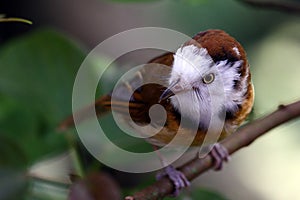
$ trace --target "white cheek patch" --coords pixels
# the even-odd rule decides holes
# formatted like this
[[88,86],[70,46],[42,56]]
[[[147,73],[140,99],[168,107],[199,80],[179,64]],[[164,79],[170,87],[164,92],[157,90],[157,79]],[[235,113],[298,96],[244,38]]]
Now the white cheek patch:
[[209,70],[210,66],[212,66],[213,62],[212,58],[210,56],[205,48],[198,48],[197,46],[193,45],[188,45],[190,46],[185,46],[177,50],[175,55],[174,56],[174,61],[171,76],[169,80],[169,84],[177,80],[178,79],[180,79],[182,83],[178,83],[181,84],[186,85],[200,80],[201,76],[205,71]]
[[[223,88],[224,88],[225,100],[224,105],[227,110],[236,111],[238,108],[238,104],[241,104],[244,100],[244,95],[247,90],[248,87],[247,82],[248,74],[243,78],[240,77],[239,69],[243,63],[243,61],[237,61],[233,63],[228,63],[228,61],[220,61],[216,66],[218,70],[218,77],[222,80]],[[241,88],[237,90],[235,89],[234,88],[234,81],[241,81]]]
[[192,86],[197,85],[201,82],[203,75],[209,71],[214,64],[213,60],[205,48],[200,48],[194,45],[189,45],[178,49],[174,57],[174,61],[170,79],[169,80],[170,84],[179,79],[178,85],[185,91],[176,95],[176,97],[172,97],[171,101],[174,107],[185,117],[187,117],[198,124],[201,117],[201,122],[203,122],[203,119],[210,119],[209,110],[206,105],[209,105],[208,98],[202,99],[206,102],[200,102],[199,97],[191,88]]

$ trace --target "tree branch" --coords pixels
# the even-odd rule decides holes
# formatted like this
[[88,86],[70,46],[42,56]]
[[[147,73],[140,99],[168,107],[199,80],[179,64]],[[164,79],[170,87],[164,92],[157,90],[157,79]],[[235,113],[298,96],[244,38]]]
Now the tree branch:
[[[300,101],[287,105],[280,105],[277,110],[270,114],[262,118],[256,120],[240,128],[236,132],[220,142],[228,151],[230,155],[242,148],[247,146],[253,142],[259,137],[263,135],[270,130],[280,125],[298,117],[300,117]],[[124,199],[128,200],[151,200],[160,199],[172,193],[173,189],[173,185],[171,181],[167,178],[163,178],[152,185],[136,193],[132,196],[129,196]],[[194,179],[212,167],[213,167],[213,161],[210,154],[202,159],[196,158],[190,161],[178,168],[190,181]]]
[[299,15],[300,13],[300,4],[296,2],[294,2],[288,1],[290,2],[275,1],[263,0],[265,1],[257,0],[238,0],[238,2],[249,5],[255,7],[267,9],[271,9],[281,11],[297,14]]

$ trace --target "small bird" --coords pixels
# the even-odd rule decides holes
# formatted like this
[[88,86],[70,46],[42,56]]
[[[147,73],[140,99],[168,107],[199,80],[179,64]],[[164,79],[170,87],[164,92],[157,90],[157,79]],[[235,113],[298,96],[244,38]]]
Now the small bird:
[[[254,90],[251,81],[251,76],[245,51],[239,42],[222,30],[208,30],[197,34],[189,41],[181,45],[175,53],[169,52],[155,58],[148,63],[153,64],[157,64],[168,66],[170,70],[164,71],[154,67],[155,65],[150,68],[136,72],[136,76],[132,80],[124,82],[118,89],[117,95],[112,101],[112,94],[108,94],[101,97],[95,102],[95,106],[96,112],[99,117],[111,110],[112,105],[117,105],[115,111],[122,113],[123,107],[129,108],[129,113],[132,120],[137,124],[146,125],[150,123],[149,109],[156,104],[163,106],[166,112],[166,119],[161,130],[156,134],[148,138],[147,141],[156,146],[163,146],[172,141],[176,134],[180,134],[181,138],[179,141],[184,141],[189,137],[193,137],[191,146],[201,145],[206,135],[212,114],[211,115],[210,103],[212,99],[221,99],[220,94],[216,91],[220,90],[219,86],[216,82],[221,81],[223,86],[222,90],[224,99],[215,106],[214,110],[225,113],[225,119],[218,141],[233,133],[241,124],[246,118],[251,111],[254,100]],[[189,181],[177,170],[169,166],[165,171],[174,184],[175,188],[174,194],[177,195],[180,189],[189,185]],[[229,156],[226,149],[218,143],[215,143],[210,153],[214,159],[216,171],[222,169],[222,162],[227,161]],[[146,79],[155,76],[166,77],[167,87],[157,84],[146,84],[133,90],[133,85]],[[188,134],[188,127],[179,130],[181,119],[184,119],[196,125],[197,129],[195,135]],[[62,130],[74,125],[73,118],[69,117],[60,124],[59,128]],[[89,117],[87,113],[90,107],[78,112],[78,116],[83,120]],[[122,96],[125,92],[132,94],[129,102],[125,102]],[[208,85],[212,92],[208,91]]]

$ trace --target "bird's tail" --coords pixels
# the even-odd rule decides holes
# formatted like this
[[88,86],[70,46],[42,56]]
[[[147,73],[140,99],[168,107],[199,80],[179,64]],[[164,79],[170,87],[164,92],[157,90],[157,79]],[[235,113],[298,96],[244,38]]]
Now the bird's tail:
[[76,112],[72,115],[68,117],[60,123],[58,127],[57,126],[58,131],[64,131],[74,126],[74,116],[76,116],[77,122],[81,122],[88,119],[92,117],[92,109],[95,108],[97,117],[100,117],[104,115],[111,110],[111,96],[109,95],[105,95],[97,100],[94,104],[88,106]]

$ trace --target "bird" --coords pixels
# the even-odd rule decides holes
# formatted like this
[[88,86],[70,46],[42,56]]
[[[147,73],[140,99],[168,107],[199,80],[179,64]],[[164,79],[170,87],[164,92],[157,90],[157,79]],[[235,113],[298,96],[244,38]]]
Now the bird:
[[[191,146],[198,146],[202,144],[208,132],[210,120],[212,115],[210,105],[213,99],[219,100],[217,105],[213,105],[216,112],[224,113],[224,123],[217,141],[213,144],[210,153],[214,161],[214,166],[215,170],[221,170],[223,161],[228,161],[229,157],[227,150],[218,142],[235,132],[238,127],[245,121],[252,109],[254,101],[254,88],[251,79],[250,66],[248,62],[245,50],[237,40],[222,30],[214,29],[210,29],[198,33],[179,47],[175,52],[167,52],[147,62],[152,67],[137,71],[132,80],[125,81],[117,88],[116,97],[112,99],[112,93],[102,96],[92,105],[85,108],[77,113],[78,119],[83,120],[88,118],[88,112],[91,108],[95,108],[97,116],[100,117],[111,111],[113,105],[122,116],[125,108],[129,109],[130,119],[136,124],[145,125],[151,123],[151,118],[149,115],[149,111],[153,105],[159,104],[166,110],[166,119],[162,124],[163,126],[158,133],[146,139],[151,144],[158,147],[163,146],[171,142],[174,137],[179,134],[181,136],[177,145],[184,144],[188,137],[192,137]],[[176,196],[182,188],[189,186],[189,182],[183,174],[172,166],[168,166],[163,174],[158,177],[167,175],[174,184],[174,195]],[[166,83],[165,85],[151,83],[135,88],[134,85],[151,77],[162,77]],[[71,115],[59,125],[59,130],[64,130],[74,125],[74,121]],[[196,129],[194,135],[188,133],[189,125],[179,130],[179,128],[183,119],[191,123]],[[126,102],[122,95],[125,93],[131,93],[129,102]],[[168,70],[162,70],[155,64],[166,66]],[[221,81],[223,89],[217,83]],[[211,91],[207,91],[209,87]]]

